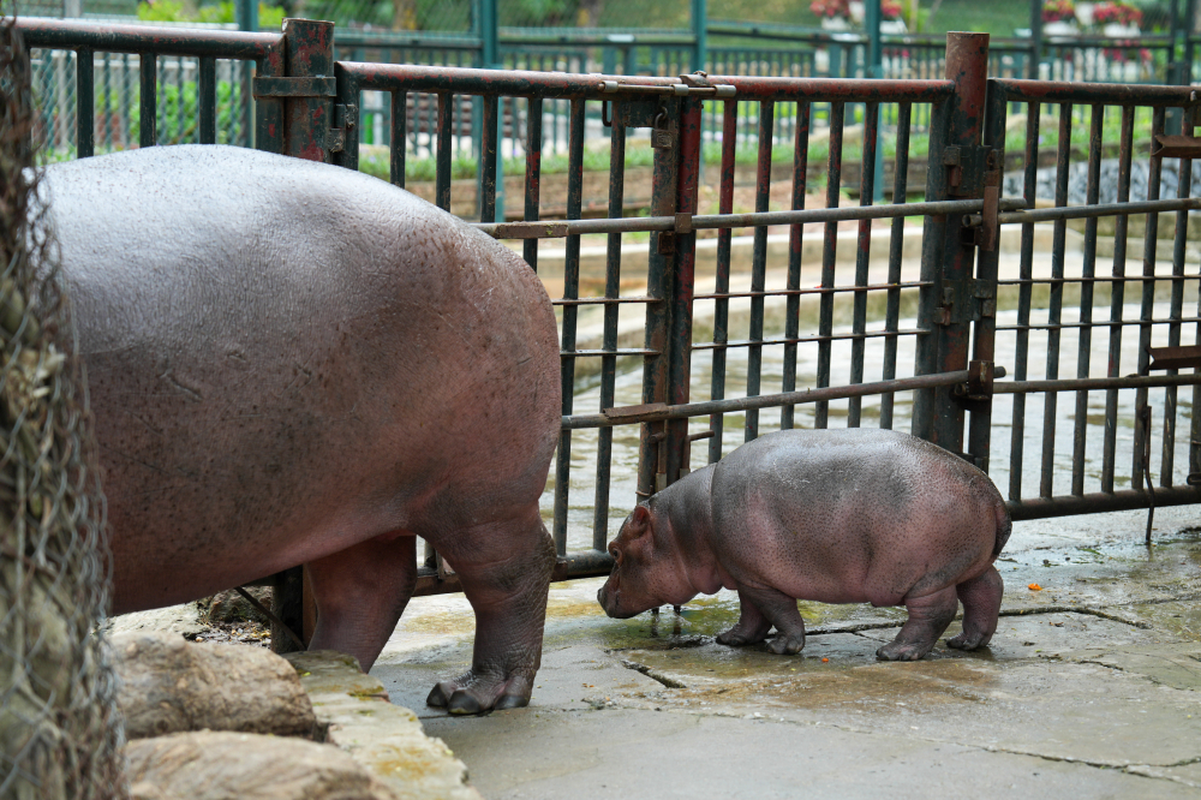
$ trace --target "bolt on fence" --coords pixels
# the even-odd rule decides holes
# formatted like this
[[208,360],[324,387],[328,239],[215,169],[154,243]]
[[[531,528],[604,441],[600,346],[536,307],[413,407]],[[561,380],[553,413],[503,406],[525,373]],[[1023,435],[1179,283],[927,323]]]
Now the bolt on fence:
[[10,21],[0,16],[0,359],[4,362],[0,377],[0,799],[65,798],[85,800],[127,797],[120,754],[123,732],[115,707],[116,681],[101,638],[108,584],[103,555],[103,506],[78,365],[73,357],[69,307],[59,285],[45,210],[36,200],[36,181],[27,170],[33,157],[29,64]]

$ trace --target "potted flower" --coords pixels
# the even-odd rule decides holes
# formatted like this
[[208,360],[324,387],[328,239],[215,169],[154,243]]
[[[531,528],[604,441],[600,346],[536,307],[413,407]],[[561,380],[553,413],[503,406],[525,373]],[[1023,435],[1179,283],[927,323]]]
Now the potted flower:
[[900,0],[881,0],[881,29],[882,33],[902,34],[907,32],[907,27],[903,15],[903,6]]
[[848,30],[850,27],[851,13],[849,0],[813,0],[810,4],[810,11],[818,17],[823,28],[833,30]]
[[1044,34],[1050,36],[1073,35],[1077,32],[1075,3],[1071,0],[1044,0],[1042,10],[1043,30]]
[[1119,37],[1132,37],[1137,36],[1141,33],[1142,13],[1138,8],[1118,0],[1108,0],[1110,1],[1097,3],[1093,10],[1093,23],[1102,27],[1102,31],[1106,36]]

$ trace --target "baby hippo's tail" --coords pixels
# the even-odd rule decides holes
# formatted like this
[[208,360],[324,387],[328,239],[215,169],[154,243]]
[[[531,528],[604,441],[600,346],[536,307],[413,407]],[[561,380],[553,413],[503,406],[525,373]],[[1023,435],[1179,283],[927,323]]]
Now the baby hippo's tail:
[[995,545],[993,551],[993,558],[998,557],[1009,538],[1012,530],[1012,522],[1008,510],[1004,501],[998,493],[994,503],[994,511],[996,518],[997,525]]

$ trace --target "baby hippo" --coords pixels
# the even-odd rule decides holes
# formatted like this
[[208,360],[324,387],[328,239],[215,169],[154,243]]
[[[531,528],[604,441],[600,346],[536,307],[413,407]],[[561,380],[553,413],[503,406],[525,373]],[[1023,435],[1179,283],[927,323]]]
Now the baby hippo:
[[978,468],[924,440],[893,431],[870,429],[838,430],[789,430],[768,434],[739,447],[717,463],[688,475],[635,508],[608,549],[617,561],[597,600],[609,616],[623,619],[664,604],[681,605],[699,593],[712,594],[723,588],[738,590],[741,612],[739,623],[716,638],[719,643],[737,646],[763,641],[773,625],[778,633],[768,646],[776,654],[793,654],[803,650],[805,633],[796,599],[831,603],[869,602],[875,606],[905,605],[910,616],[894,640],[876,652],[884,660],[917,660],[928,654],[964,603],[963,631],[946,644],[967,651],[987,644],[996,630],[1004,583],[993,564],[1011,533],[1011,523],[1004,501],[988,477]]

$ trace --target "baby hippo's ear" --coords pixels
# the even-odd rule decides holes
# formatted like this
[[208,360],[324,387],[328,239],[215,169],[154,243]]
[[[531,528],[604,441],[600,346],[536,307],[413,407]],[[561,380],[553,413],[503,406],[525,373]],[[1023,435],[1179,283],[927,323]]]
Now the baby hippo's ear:
[[651,516],[648,509],[645,505],[639,504],[630,515],[621,532],[626,540],[630,541],[638,539],[649,533],[651,526]]

